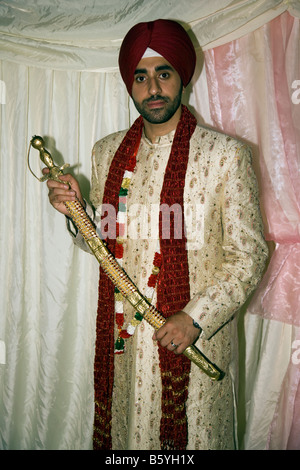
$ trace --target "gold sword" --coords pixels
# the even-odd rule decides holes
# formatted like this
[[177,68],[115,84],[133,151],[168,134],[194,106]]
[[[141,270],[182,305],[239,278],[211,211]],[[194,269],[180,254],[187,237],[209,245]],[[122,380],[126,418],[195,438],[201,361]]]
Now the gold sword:
[[[104,271],[126,299],[143,317],[154,329],[158,329],[165,324],[166,320],[158,311],[141,293],[126,273],[120,266],[112,254],[107,247],[105,242],[98,236],[94,225],[79,201],[65,202],[65,205],[73,222],[81,234]],[[32,174],[41,182],[51,179],[61,183],[59,177],[63,174],[63,170],[70,165],[66,164],[61,167],[57,167],[54,163],[50,153],[45,149],[42,137],[34,135],[30,142],[27,159],[29,168]],[[194,344],[186,348],[183,354],[195,364],[214,381],[219,381],[224,377],[224,373],[220,370],[207,358],[203,354]],[[40,158],[49,169],[49,173],[40,178],[35,175],[30,168],[29,159],[30,150],[31,146],[39,151]]]

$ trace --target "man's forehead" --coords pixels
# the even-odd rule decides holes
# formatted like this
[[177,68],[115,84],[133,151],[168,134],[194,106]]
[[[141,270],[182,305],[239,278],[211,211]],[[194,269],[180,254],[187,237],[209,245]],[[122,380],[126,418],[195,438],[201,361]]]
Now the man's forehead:
[[146,73],[151,70],[159,71],[164,69],[169,70],[174,70],[174,69],[170,63],[164,58],[160,56],[161,57],[152,57],[142,58],[137,65],[136,69],[134,73],[140,73],[141,69],[145,73]]

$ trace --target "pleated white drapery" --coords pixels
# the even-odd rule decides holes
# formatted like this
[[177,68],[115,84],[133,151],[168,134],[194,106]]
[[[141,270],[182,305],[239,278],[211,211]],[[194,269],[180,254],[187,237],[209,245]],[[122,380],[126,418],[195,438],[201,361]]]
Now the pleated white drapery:
[[68,1],[54,0],[50,2],[43,0],[2,0],[0,4],[0,46],[2,58],[24,64],[52,69],[84,71],[88,70],[107,71],[117,67],[118,50],[125,34],[135,23],[160,18],[169,18],[180,21],[188,28],[192,27],[195,43],[205,50],[218,46],[249,33],[288,10],[292,16],[300,16],[299,0],[212,0],[208,2],[204,0],[171,0],[164,2],[157,0],[113,0],[109,2],[88,0],[83,3],[78,0],[72,0],[72,9]]
[[[27,151],[31,137],[35,134],[42,135],[56,162],[60,164],[68,162],[81,184],[85,198],[89,193],[91,145],[101,137],[117,130],[127,128],[137,116],[117,69],[117,52],[123,36],[133,24],[161,17],[183,20],[190,25],[198,43],[207,51],[207,59],[213,55],[212,48],[250,33],[287,10],[294,16],[299,16],[299,1],[211,1],[165,2],[152,1],[100,2],[72,2],[72,13],[68,2],[20,1],[0,2],[0,103],[1,135],[0,190],[1,223],[0,238],[1,255],[0,260],[1,291],[0,296],[0,449],[90,449],[92,444],[93,410],[93,366],[97,301],[98,265],[93,258],[75,248],[66,232],[64,218],[49,205],[46,186],[34,178],[27,168]],[[188,94],[188,102],[202,123],[215,126],[213,102],[215,98],[204,67],[201,74],[197,73]],[[245,106],[249,112],[249,121],[256,129],[250,134],[241,123],[232,131],[255,145],[264,117],[253,114],[252,96],[245,96]],[[36,176],[42,175],[37,150],[31,149],[30,164]],[[255,37],[260,39],[257,49],[269,47],[262,29]],[[264,73],[271,64],[262,65],[253,52],[251,68],[259,64]],[[264,94],[264,81],[261,76],[260,93]],[[237,92],[231,99],[236,100],[241,96]],[[238,120],[237,115],[232,115],[232,121]]]

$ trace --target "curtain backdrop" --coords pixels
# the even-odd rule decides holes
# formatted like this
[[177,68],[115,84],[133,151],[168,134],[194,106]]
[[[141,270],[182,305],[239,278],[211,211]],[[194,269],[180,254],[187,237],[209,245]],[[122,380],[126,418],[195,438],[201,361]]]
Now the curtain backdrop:
[[[72,1],[72,12],[68,1],[0,1],[0,117],[1,121],[0,202],[1,291],[0,296],[0,449],[90,449],[92,444],[93,410],[93,366],[97,302],[98,262],[75,247],[66,231],[64,218],[51,207],[48,201],[46,184],[36,180],[27,168],[27,153],[30,139],[34,134],[42,135],[56,163],[71,163],[71,170],[80,181],[85,197],[89,196],[90,154],[94,142],[105,135],[128,127],[137,116],[117,69],[117,54],[123,36],[133,24],[161,17],[183,20],[193,36],[198,53],[199,65],[188,94],[188,103],[200,121],[237,136],[250,143],[254,151],[254,165],[259,179],[267,236],[278,242],[273,236],[286,220],[286,231],[299,229],[299,195],[296,176],[299,154],[295,149],[292,130],[299,132],[299,105],[296,80],[300,80],[299,61],[299,1],[261,1],[150,1],[86,2]],[[276,395],[270,408],[266,432],[271,421],[280,415],[279,396],[284,374],[288,373],[289,349],[294,336],[289,329],[287,336],[282,375],[276,379]],[[41,175],[38,151],[31,149],[30,166],[37,176]],[[258,330],[251,325],[247,345],[250,351]],[[258,376],[251,357],[249,365],[252,386]],[[265,322],[257,306],[250,317]],[[283,217],[274,225],[274,211]],[[206,64],[202,67],[203,48]]]
[[[262,449],[267,448],[286,449],[289,438],[294,447],[298,434],[298,449],[300,449],[299,417],[297,431],[293,427],[293,418],[299,408],[299,365],[292,362],[293,345],[299,336],[300,316],[300,182],[299,175],[300,153],[300,102],[295,93],[295,81],[300,90],[300,69],[299,38],[299,21],[288,14],[281,15],[257,30],[237,40],[205,52],[211,115],[214,125],[228,133],[239,136],[250,143],[254,151],[254,164],[260,185],[261,203],[264,214],[266,239],[277,244],[268,269],[249,306],[245,322],[245,360],[241,374],[245,380],[240,397],[240,405],[245,401],[244,417],[246,421],[245,437],[242,436],[243,444],[247,449]],[[249,317],[250,313],[259,317]]]
[[54,0],[50,1],[40,0],[0,0],[0,45],[2,57],[28,65],[65,70],[98,70],[103,71],[116,68],[119,48],[125,33],[136,23],[158,18],[170,18],[183,22],[187,29],[192,27],[195,41],[203,50],[223,44],[251,32],[287,10],[294,16],[300,16],[300,5],[298,0],[212,0],[208,2],[204,0],[169,0],[165,2],[158,0],[112,0],[108,2],[101,0],[88,0],[83,3],[79,0]]

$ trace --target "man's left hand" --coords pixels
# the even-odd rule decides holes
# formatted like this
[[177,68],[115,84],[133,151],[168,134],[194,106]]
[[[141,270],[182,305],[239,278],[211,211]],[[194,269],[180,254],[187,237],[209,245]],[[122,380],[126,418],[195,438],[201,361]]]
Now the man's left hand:
[[158,330],[154,332],[153,339],[159,341],[162,347],[166,347],[168,350],[172,351],[176,354],[181,354],[189,346],[195,342],[199,335],[201,331],[193,325],[193,320],[188,314],[183,311],[179,311],[167,319],[165,324]]

